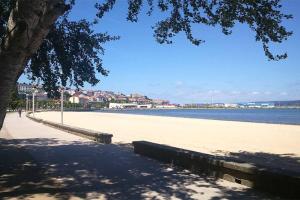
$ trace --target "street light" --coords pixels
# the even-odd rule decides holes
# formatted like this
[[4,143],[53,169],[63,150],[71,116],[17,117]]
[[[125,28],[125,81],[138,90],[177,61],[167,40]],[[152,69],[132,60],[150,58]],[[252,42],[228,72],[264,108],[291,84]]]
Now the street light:
[[26,112],[28,112],[28,94],[26,92]]
[[64,98],[63,93],[64,93],[63,82],[63,71],[61,67],[59,70],[61,77],[61,84],[60,82],[61,86],[61,89],[60,87],[61,93],[61,124],[63,124],[63,108],[64,110],[63,105],[64,107],[63,102]]
[[64,107],[63,103],[64,97],[64,89],[65,88],[61,87],[61,124],[63,124],[63,112],[64,108],[62,107]]
[[33,116],[34,118],[35,108],[35,94],[37,91],[35,84],[33,87],[32,101],[32,110]]

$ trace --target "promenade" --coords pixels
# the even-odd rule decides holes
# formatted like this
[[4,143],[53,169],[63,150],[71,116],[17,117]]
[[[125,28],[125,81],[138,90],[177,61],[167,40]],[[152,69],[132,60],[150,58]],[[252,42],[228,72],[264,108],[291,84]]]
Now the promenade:
[[54,129],[32,121],[23,116],[19,118],[16,113],[8,113],[4,125],[0,133],[0,199],[96,199],[214,199],[274,199],[274,197],[250,189],[238,184],[192,174],[162,163],[134,154],[130,145],[122,144],[103,145],[65,132]]

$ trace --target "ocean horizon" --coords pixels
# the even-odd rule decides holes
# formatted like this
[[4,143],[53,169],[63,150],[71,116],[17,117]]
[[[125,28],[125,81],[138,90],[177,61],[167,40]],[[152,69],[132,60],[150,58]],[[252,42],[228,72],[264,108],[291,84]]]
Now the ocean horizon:
[[260,123],[283,124],[296,125],[300,125],[300,108],[293,108],[281,109],[275,108],[277,109],[135,109],[113,110],[98,110],[93,112],[118,113],[125,114],[146,115],[159,116],[174,117],[193,118],[200,119],[221,120],[230,121],[251,122]]

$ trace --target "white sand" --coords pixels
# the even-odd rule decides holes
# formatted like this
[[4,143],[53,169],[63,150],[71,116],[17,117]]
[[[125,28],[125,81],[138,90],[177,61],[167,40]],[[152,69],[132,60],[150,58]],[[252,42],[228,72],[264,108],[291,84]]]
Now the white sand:
[[[145,140],[192,150],[208,153],[215,153],[220,151],[225,152],[237,152],[241,151],[254,152],[261,152],[277,154],[291,154],[298,157],[300,156],[300,126],[296,125],[287,125],[241,122],[211,120],[183,118],[121,114],[82,112],[64,112],[64,122],[66,124],[113,134],[113,142],[129,143],[138,140]],[[36,113],[36,117],[51,121],[60,122],[60,112],[46,112],[42,113]]]

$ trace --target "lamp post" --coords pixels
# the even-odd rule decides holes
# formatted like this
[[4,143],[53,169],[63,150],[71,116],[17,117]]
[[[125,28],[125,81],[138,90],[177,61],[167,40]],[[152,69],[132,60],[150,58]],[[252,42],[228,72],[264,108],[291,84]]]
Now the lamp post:
[[35,88],[32,95],[32,112],[34,118],[35,104]]
[[61,87],[61,124],[63,124],[63,112],[64,108],[62,107],[64,107],[63,103],[64,99],[64,89],[65,88]]
[[32,101],[32,110],[33,116],[34,118],[35,108],[35,95],[37,91],[37,88],[36,90],[37,86],[35,85],[33,86]]
[[28,112],[28,94],[26,92],[26,112]]
[[64,107],[63,109],[64,104],[63,106],[64,95],[63,80],[63,71],[61,67],[59,71],[60,72],[61,84],[60,82],[61,86],[61,89],[60,87],[61,91],[61,124],[63,124],[63,111]]

